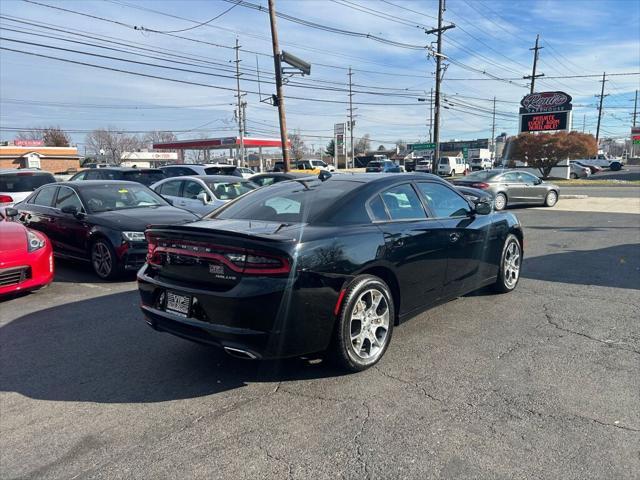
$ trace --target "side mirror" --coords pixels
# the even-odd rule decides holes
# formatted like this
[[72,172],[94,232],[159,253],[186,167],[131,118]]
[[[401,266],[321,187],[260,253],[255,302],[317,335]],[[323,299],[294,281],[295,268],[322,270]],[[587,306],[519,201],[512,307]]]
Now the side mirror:
[[69,214],[75,216],[79,213],[77,207],[72,205],[65,205],[67,206],[62,207],[61,212],[67,214]]
[[481,200],[476,203],[475,204],[475,212],[480,215],[487,215],[491,213],[493,209],[493,206],[491,201]]
[[198,194],[196,198],[202,201],[203,205],[207,205],[209,202],[209,197],[207,193],[203,191]]
[[16,209],[11,207],[7,207],[6,209],[5,207],[5,216],[8,218],[14,218],[18,216],[19,215],[19,211]]
[[539,185],[543,183],[543,180],[541,178],[537,178],[534,183],[535,185]]

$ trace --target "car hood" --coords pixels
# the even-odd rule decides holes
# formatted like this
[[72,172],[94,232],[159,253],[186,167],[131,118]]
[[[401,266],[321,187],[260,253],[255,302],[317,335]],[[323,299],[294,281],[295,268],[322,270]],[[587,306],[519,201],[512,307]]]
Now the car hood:
[[149,225],[160,224],[166,225],[187,223],[200,219],[197,215],[175,207],[167,206],[159,207],[147,207],[127,209],[114,211],[102,212],[93,215],[95,220],[104,225],[117,230],[126,231],[144,231]]
[[26,229],[22,224],[11,221],[0,221],[0,253],[4,255],[10,252],[25,251],[27,250],[27,238]]

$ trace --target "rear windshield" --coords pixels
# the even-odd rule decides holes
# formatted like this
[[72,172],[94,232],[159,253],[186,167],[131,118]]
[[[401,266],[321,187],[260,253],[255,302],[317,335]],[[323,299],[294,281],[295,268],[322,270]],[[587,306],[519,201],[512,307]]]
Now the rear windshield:
[[232,167],[209,167],[205,169],[206,176],[207,175],[234,175],[236,172],[236,167],[230,166]]
[[232,200],[256,188],[256,185],[250,182],[206,182],[207,185],[217,198],[221,200]]
[[50,183],[54,183],[55,179],[52,174],[43,172],[42,173],[18,172],[19,173],[4,174],[0,174],[0,192],[28,192],[33,191],[43,185]]
[[159,171],[128,171],[123,173],[123,180],[134,181],[148,186],[156,182],[166,178],[162,171],[158,170]]
[[230,219],[239,219],[288,223],[309,223],[326,211],[330,211],[335,203],[339,201],[342,197],[362,184],[358,182],[346,181],[331,181],[321,182],[317,180],[282,182],[266,188],[258,189],[218,210],[211,214],[209,218]]
[[449,163],[449,159],[445,157],[446,158],[442,158],[439,163],[441,164],[439,165],[448,165]]

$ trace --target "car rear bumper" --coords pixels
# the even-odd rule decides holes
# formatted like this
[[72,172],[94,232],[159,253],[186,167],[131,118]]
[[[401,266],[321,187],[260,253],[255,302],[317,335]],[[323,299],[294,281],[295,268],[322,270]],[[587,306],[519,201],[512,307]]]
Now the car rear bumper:
[[[160,277],[146,264],[138,273],[138,285],[141,298],[141,308],[147,322],[152,328],[190,340],[223,348],[240,350],[249,353],[251,357],[259,359],[286,358],[317,352],[326,349],[332,336],[335,319],[333,310],[338,299],[343,280],[332,278],[327,281],[320,275],[306,273],[294,280],[284,277],[262,277],[244,278],[230,290],[216,291],[200,284],[186,284]],[[188,314],[184,315],[166,310],[167,292],[188,296],[191,300]]]
[[28,254],[26,258],[17,259],[0,262],[0,295],[36,289],[49,284],[53,280],[54,272],[54,265],[52,249],[48,241],[46,246],[35,252]]

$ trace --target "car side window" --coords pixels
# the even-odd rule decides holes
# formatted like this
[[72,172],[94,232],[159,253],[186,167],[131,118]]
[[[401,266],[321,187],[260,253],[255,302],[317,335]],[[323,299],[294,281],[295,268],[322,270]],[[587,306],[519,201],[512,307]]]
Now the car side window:
[[102,180],[117,180],[118,178],[117,172],[116,172],[109,170],[103,170],[99,172],[99,176],[98,178]]
[[372,220],[377,221],[386,221],[390,219],[385,208],[384,204],[380,195],[376,195],[373,199],[370,200],[369,204],[369,208],[372,215]]
[[529,184],[533,184],[537,181],[537,177],[529,173],[525,172],[518,172],[519,177],[521,182]]
[[202,185],[195,181],[187,180],[184,185],[183,190],[182,196],[189,199],[196,199],[199,194],[206,191]]
[[258,184],[260,186],[266,186],[271,185],[274,183],[276,183],[276,179],[272,177],[264,177],[262,178],[256,179],[254,182]]
[[87,172],[83,172],[79,173],[75,176],[73,178],[74,182],[76,180],[85,180],[85,178],[87,174]]
[[94,171],[90,171],[86,172],[86,174],[84,178],[86,180],[96,180],[100,178],[99,176],[99,172],[96,170]]
[[76,207],[77,211],[83,211],[82,204],[76,193],[73,189],[65,187],[60,187],[54,204],[54,208],[61,209],[66,206],[72,206]]
[[410,184],[404,184],[385,191],[381,194],[382,199],[392,220],[421,219],[426,218],[426,213],[417,194]]
[[180,196],[180,188],[182,181],[168,181],[160,186],[159,193],[162,195],[178,197]]
[[36,195],[31,203],[37,205],[49,207],[52,205],[54,196],[57,188],[57,186],[51,186],[49,187],[45,187],[40,190]]
[[503,182],[510,183],[519,183],[519,180],[517,175],[516,172],[508,172],[503,175],[502,180]]
[[433,183],[421,182],[417,184],[418,188],[422,193],[426,199],[429,206],[438,218],[456,217],[465,216],[470,213],[470,208],[468,202],[462,197],[451,189],[443,185]]

